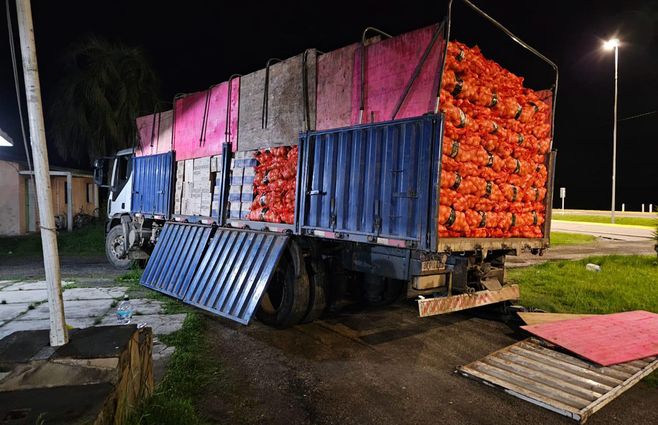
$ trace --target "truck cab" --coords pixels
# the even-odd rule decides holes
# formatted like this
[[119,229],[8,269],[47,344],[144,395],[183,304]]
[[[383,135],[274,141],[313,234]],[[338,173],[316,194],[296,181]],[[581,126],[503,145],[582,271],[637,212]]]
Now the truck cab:
[[[129,269],[138,260],[146,259],[148,255],[142,234],[145,222],[131,213],[133,188],[133,148],[119,150],[114,156],[100,158],[94,161],[94,180],[97,185],[108,190],[106,216],[106,256],[112,265],[121,269]],[[147,232],[150,237],[151,225]]]

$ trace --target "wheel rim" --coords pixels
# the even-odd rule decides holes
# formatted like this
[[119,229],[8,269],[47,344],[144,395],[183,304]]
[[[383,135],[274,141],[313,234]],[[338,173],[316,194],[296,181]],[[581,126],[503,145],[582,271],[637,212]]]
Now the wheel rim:
[[125,260],[125,258],[122,258],[125,253],[125,252],[123,248],[124,242],[124,237],[125,236],[121,235],[114,238],[110,246],[110,251],[114,257],[118,260]]

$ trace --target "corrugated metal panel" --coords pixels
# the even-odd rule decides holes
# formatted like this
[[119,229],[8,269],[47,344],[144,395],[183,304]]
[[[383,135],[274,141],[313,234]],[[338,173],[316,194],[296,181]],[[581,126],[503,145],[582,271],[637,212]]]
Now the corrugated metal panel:
[[141,213],[148,216],[157,215],[161,215],[168,219],[170,211],[172,179],[174,159],[173,152],[166,153],[133,158],[133,186],[131,204],[131,212],[136,213]]
[[365,242],[377,242],[381,240],[388,244],[393,240],[403,241],[404,245],[424,249],[432,249],[431,242],[436,232],[435,225],[439,159],[442,129],[440,118],[434,114],[421,117],[319,132],[312,132],[302,137],[302,170],[300,218],[300,228],[303,233],[311,234],[329,231],[344,239]]
[[237,230],[218,229],[200,263],[185,295],[185,302],[243,324],[248,324],[254,313],[284,250],[289,237],[282,234]]
[[183,299],[206,248],[213,228],[209,226],[178,223],[166,223],[161,231],[159,239],[149,260],[140,280],[141,284],[179,299]]
[[658,359],[653,357],[608,367],[598,366],[544,346],[536,339],[529,339],[504,348],[468,365],[457,368],[461,374],[504,389],[509,394],[584,423],[592,413],[593,414],[653,371],[658,368]]

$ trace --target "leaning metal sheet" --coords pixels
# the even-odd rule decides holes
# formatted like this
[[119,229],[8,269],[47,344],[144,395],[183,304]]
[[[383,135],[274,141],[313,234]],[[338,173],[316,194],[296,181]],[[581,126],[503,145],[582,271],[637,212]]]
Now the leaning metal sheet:
[[157,243],[140,280],[141,284],[147,287],[177,298],[182,299],[205,250],[213,227],[201,225],[168,222],[164,226]]
[[218,229],[199,264],[187,290],[184,301],[190,304],[243,324],[249,323],[285,249],[289,236],[278,233],[270,233],[239,230]]

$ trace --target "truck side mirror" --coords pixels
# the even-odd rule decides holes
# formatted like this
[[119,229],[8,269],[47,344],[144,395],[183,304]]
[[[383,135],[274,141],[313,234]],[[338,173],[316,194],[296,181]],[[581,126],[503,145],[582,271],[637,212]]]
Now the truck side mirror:
[[96,185],[102,188],[108,188],[110,185],[106,183],[106,175],[105,168],[107,167],[108,161],[104,158],[100,159],[96,159],[93,165],[94,181]]

